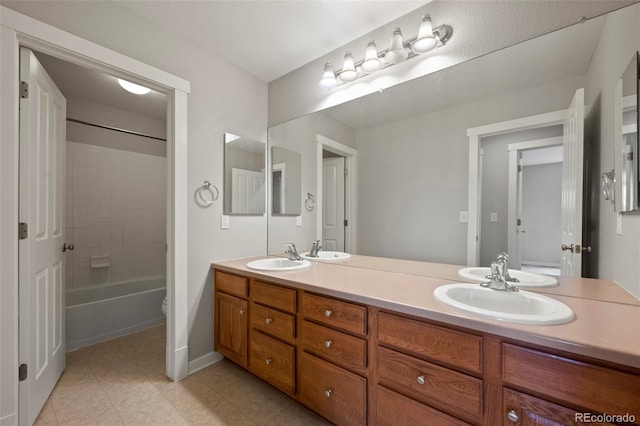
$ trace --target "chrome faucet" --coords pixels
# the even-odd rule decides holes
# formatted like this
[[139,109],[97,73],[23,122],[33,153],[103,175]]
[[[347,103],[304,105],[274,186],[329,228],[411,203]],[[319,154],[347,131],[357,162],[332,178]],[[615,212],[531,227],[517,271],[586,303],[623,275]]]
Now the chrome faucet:
[[494,290],[505,291],[509,291],[516,292],[520,290],[517,287],[509,283],[506,278],[507,272],[507,262],[504,258],[499,256],[495,261],[491,263],[491,275],[487,276],[491,281],[486,283],[481,283],[480,286],[489,288]]
[[303,260],[299,255],[297,252],[296,247],[294,243],[287,243],[287,249],[284,253],[288,255],[288,259],[294,261],[299,260]]
[[320,240],[316,240],[312,242],[312,244],[311,249],[308,256],[311,257],[319,257],[318,254],[318,253],[322,248],[322,246],[320,244]]
[[509,256],[506,252],[499,253],[496,260],[503,260],[505,264],[505,269],[504,276],[506,281],[510,282],[519,283],[519,279],[510,276],[508,268],[508,264]]

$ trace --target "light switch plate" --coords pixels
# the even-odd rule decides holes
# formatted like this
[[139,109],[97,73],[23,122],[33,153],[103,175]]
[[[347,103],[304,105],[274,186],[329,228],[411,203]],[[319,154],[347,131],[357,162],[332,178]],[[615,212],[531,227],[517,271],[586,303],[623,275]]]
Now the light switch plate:
[[229,215],[221,215],[220,220],[220,228],[223,229],[229,229],[230,227],[230,219]]
[[497,223],[498,221],[498,214],[497,212],[494,212],[490,213],[490,222],[493,223]]
[[468,211],[460,211],[459,214],[459,222],[462,223],[468,223]]
[[300,215],[296,217],[296,225],[297,227],[301,227],[302,225],[302,216]]

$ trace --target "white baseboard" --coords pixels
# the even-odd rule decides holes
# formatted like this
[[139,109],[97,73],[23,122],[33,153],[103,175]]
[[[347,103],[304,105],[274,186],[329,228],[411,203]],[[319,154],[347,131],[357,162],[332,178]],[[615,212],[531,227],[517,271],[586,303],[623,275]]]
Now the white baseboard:
[[188,375],[192,374],[207,367],[220,361],[224,358],[220,353],[216,352],[210,352],[194,360],[188,362]]
[[121,329],[111,332],[85,339],[73,341],[74,342],[66,342],[66,352],[103,342],[140,331],[166,322],[166,318],[162,316],[134,326]]
[[12,413],[0,419],[0,426],[14,426],[18,424],[17,417],[16,413]]

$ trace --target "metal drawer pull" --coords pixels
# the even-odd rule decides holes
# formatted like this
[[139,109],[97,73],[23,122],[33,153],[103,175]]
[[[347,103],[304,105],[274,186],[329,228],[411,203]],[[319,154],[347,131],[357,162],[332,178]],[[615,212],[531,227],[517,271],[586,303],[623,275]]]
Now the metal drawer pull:
[[267,323],[265,324],[270,324],[274,321],[273,320],[272,318],[266,318],[265,322]]
[[513,410],[509,410],[507,414],[507,419],[511,422],[516,423],[519,421],[519,417],[515,410],[511,409]]
[[240,309],[240,315],[244,315],[246,311],[244,309]]
[[326,348],[330,348],[332,345],[332,341],[330,340],[326,340],[324,344]]
[[327,317],[331,317],[333,313],[332,310],[326,310],[325,312],[325,316]]
[[329,398],[332,396],[332,390],[330,389],[325,391],[325,395],[328,399]]
[[424,375],[419,375],[416,379],[417,383],[421,385],[424,385],[425,383],[425,379]]
[[272,363],[272,359],[271,358],[267,358],[265,362],[266,362],[267,365],[270,365]]

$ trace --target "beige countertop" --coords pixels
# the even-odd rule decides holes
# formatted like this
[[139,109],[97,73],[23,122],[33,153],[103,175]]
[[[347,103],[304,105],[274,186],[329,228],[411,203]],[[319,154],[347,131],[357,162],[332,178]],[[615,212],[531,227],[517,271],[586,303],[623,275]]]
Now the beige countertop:
[[359,256],[354,256],[345,263],[312,262],[311,267],[302,270],[275,272],[250,270],[246,266],[247,262],[264,257],[257,257],[216,262],[211,265],[217,269],[249,276],[395,311],[552,348],[633,367],[640,368],[640,303],[613,282],[605,280],[581,279],[561,279],[559,287],[544,289],[546,293],[569,306],[575,313],[576,319],[568,324],[548,326],[521,325],[481,318],[468,315],[440,303],[432,295],[434,289],[441,285],[464,280],[456,275],[460,266]]

